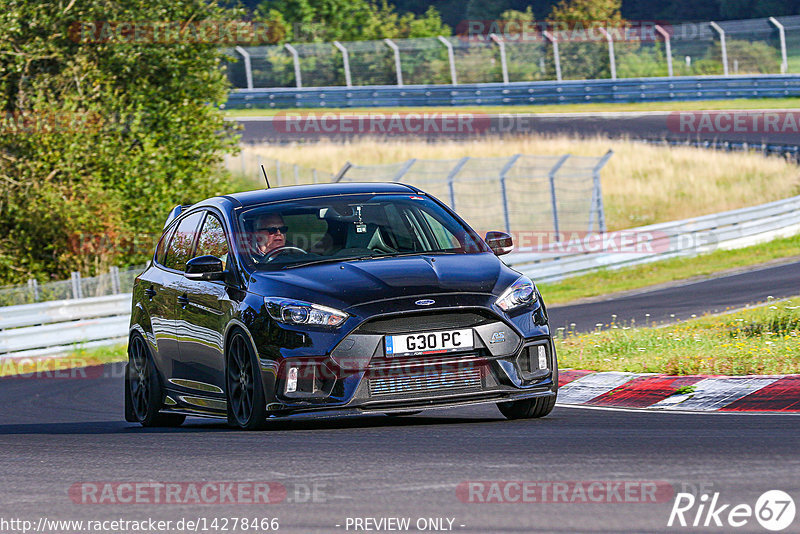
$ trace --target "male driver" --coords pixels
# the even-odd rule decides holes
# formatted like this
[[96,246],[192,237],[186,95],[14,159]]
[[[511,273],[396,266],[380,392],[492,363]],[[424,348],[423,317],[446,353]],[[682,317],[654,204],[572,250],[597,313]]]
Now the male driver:
[[254,228],[256,240],[255,246],[256,252],[260,255],[265,255],[278,248],[286,246],[286,234],[288,228],[279,214],[267,214],[260,217],[255,221]]

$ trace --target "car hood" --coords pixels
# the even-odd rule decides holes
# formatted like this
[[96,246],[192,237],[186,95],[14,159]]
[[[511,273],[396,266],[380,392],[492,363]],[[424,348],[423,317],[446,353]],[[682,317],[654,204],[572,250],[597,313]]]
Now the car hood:
[[515,280],[519,275],[506,266],[492,253],[467,255],[457,254],[408,256],[392,258],[381,258],[314,265],[283,270],[256,273],[250,288],[252,292],[265,296],[277,296],[309,301],[342,309],[380,300],[453,293],[471,293],[498,294]]

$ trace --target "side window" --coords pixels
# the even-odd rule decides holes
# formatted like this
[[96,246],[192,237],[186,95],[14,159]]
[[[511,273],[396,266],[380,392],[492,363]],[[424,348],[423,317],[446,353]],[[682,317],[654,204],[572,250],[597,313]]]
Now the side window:
[[190,215],[180,222],[171,239],[163,265],[168,268],[184,271],[186,260],[191,258],[192,251],[195,240],[197,228],[205,212],[198,212]]
[[458,239],[447,229],[431,214],[426,211],[422,210],[421,211],[435,238],[438,243],[438,247],[443,250],[452,249],[460,249],[461,245]]
[[164,233],[159,242],[156,251],[156,262],[159,264],[164,265],[167,250],[167,246],[176,227],[172,226],[169,230]]
[[221,259],[226,263],[229,250],[228,244],[222,224],[218,217],[209,213],[200,232],[196,255],[198,256],[205,255],[210,255],[215,256]]

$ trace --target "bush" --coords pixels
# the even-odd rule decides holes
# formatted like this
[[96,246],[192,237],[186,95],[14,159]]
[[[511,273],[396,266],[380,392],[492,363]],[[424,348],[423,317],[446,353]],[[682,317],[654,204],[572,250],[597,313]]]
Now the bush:
[[[70,31],[71,25],[80,21],[218,21],[234,14],[202,0],[131,0],[120,3],[103,0],[85,0],[71,4],[0,0],[0,28],[5,50],[17,50],[16,54],[0,53],[0,109],[4,120],[0,142],[0,266],[0,283],[17,283],[28,278],[66,278],[73,269],[89,275],[104,271],[111,265],[144,262],[170,208],[177,203],[191,203],[226,190],[229,182],[220,165],[223,152],[235,150],[237,140],[215,105],[225,101],[229,86],[221,67],[225,57],[216,43],[179,42],[172,44],[132,42],[127,35],[115,33],[97,41]],[[123,246],[137,236],[138,246]]]

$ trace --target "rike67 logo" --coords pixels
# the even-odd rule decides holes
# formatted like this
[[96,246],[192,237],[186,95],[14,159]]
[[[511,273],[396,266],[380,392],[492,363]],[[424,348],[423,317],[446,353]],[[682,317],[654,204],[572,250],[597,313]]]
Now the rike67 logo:
[[754,507],[747,503],[725,503],[720,500],[720,493],[716,492],[711,495],[704,493],[698,498],[691,493],[677,493],[670,515],[667,526],[694,527],[712,527],[739,528],[750,524],[754,518],[764,528],[770,531],[783,531],[794,522],[796,511],[794,500],[785,492],[778,490],[771,490],[762,494],[756,501]]

